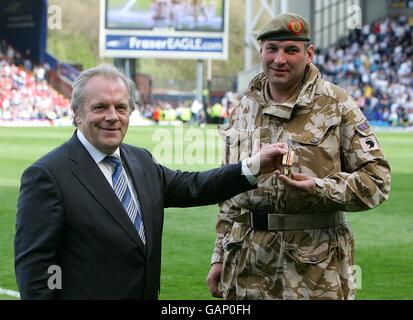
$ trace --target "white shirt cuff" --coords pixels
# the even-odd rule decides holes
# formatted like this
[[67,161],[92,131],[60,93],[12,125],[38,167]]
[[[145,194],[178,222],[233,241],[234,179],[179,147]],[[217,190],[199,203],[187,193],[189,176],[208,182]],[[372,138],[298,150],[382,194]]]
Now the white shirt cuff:
[[256,185],[258,181],[258,178],[253,175],[247,165],[247,159],[243,159],[245,160],[242,160],[242,174],[245,175],[246,179],[248,180],[251,185]]

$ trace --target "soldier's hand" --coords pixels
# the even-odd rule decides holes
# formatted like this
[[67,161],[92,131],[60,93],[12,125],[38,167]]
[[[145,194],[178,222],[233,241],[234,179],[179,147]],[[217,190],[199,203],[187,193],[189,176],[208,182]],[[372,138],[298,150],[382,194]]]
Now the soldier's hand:
[[305,174],[292,172],[290,177],[283,175],[278,171],[277,170],[276,174],[280,180],[289,186],[300,190],[306,192],[311,193],[315,193],[316,191],[316,186],[315,182],[313,178]]
[[280,169],[282,166],[282,156],[288,152],[288,147],[286,143],[276,143],[274,144],[266,145],[256,154],[250,158],[247,159],[247,163],[250,170],[253,175],[257,176],[261,174],[270,173]]
[[216,263],[211,266],[211,268],[207,277],[207,284],[210,292],[212,296],[218,298],[222,298],[223,296],[221,291],[218,287],[219,284],[221,280],[222,268],[223,267],[222,263]]

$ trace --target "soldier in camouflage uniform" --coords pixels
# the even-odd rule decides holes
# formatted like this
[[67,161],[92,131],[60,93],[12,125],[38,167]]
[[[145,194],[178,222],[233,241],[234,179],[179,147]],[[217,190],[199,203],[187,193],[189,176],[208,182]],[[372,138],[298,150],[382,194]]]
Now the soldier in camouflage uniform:
[[257,180],[258,188],[239,195],[221,204],[217,224],[217,238],[207,281],[212,296],[228,299],[355,299],[355,287],[353,271],[354,263],[354,240],[349,224],[344,220],[343,211],[361,211],[374,208],[388,198],[390,190],[390,169],[376,137],[360,109],[344,90],[322,79],[318,70],[311,62],[315,48],[309,42],[309,26],[306,20],[294,14],[287,13],[276,17],[266,24],[258,36],[263,72],[254,78],[240,103],[231,115],[228,123],[219,130],[225,141],[224,163],[232,163],[245,159],[258,151],[264,145],[276,142],[286,142],[294,154],[289,171],[261,176]]

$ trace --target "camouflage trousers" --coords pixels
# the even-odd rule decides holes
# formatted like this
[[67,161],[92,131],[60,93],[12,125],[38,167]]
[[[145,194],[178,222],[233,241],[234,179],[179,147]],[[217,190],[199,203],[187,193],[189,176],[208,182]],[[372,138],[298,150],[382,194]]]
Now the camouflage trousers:
[[324,229],[274,232],[264,231],[255,231],[245,224],[234,223],[232,230],[223,240],[224,255],[222,283],[223,294],[225,299],[332,299],[355,299],[355,284],[353,271],[354,263],[354,241],[350,227],[347,223],[337,226]]

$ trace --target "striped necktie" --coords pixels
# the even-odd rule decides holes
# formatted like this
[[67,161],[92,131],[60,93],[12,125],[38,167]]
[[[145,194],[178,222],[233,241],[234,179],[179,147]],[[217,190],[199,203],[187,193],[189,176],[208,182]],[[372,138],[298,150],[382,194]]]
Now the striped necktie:
[[112,180],[113,188],[116,194],[126,211],[129,217],[137,230],[140,237],[144,244],[146,243],[144,227],[142,218],[137,205],[133,199],[130,190],[128,186],[126,175],[123,169],[120,158],[116,156],[111,155],[105,157],[104,161],[112,165]]

